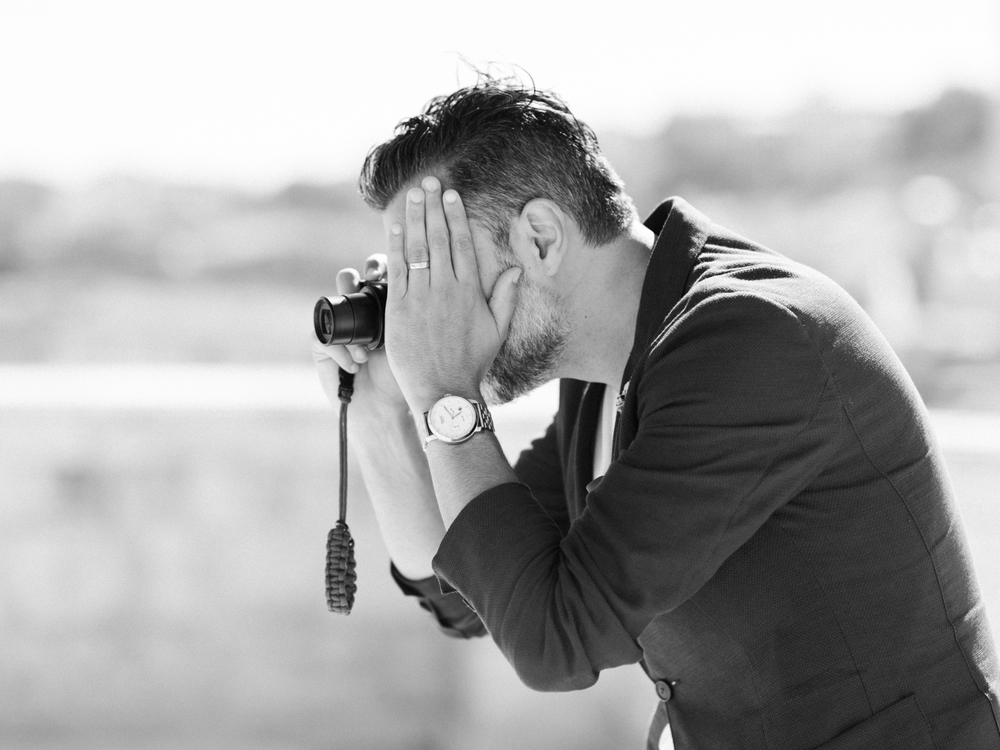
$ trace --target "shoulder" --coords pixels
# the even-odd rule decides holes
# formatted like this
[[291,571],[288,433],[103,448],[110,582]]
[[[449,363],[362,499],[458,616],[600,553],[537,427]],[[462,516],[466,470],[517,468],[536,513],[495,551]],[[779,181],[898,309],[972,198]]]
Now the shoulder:
[[707,240],[691,270],[682,297],[664,318],[656,344],[684,335],[710,336],[703,344],[709,345],[714,337],[726,340],[743,335],[756,344],[786,345],[796,338],[812,341],[816,350],[823,350],[832,329],[866,317],[855,301],[838,285],[819,271],[721,229]]
[[739,260],[720,273],[706,274],[696,280],[670,314],[648,348],[638,383],[639,411],[667,406],[702,406],[714,412],[738,405],[741,411],[811,409],[828,385],[829,375],[821,351],[812,334],[816,324],[807,304],[797,304],[797,297],[809,292],[787,288],[808,283],[808,275],[783,267],[783,263],[747,263]]
[[650,344],[649,356],[652,361],[691,350],[686,356],[720,358],[735,363],[746,358],[755,359],[771,354],[802,348],[808,352],[810,340],[811,317],[781,286],[782,276],[768,268],[768,277],[762,278],[763,269],[757,268],[752,271],[756,278],[747,281],[745,269],[703,277],[696,281],[666,318],[658,334]]

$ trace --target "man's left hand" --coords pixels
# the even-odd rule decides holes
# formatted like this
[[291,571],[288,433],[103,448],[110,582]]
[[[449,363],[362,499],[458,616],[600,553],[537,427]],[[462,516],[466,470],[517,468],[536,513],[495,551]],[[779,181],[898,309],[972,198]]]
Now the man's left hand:
[[484,293],[470,227],[463,203],[455,190],[443,191],[436,177],[425,177],[420,188],[410,188],[405,199],[405,227],[393,223],[388,236],[388,291],[386,307],[386,350],[392,370],[413,414],[421,414],[446,393],[482,400],[480,384],[506,338],[516,299],[516,283],[522,271],[515,266],[506,270],[495,280],[489,300]]

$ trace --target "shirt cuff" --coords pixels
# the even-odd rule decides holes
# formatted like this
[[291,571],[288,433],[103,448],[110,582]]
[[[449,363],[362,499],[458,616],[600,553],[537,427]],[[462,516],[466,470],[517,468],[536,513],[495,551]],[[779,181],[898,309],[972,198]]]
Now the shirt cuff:
[[458,638],[471,638],[485,635],[487,631],[479,617],[455,590],[444,582],[433,576],[417,580],[410,579],[402,575],[391,562],[390,574],[405,596],[416,598],[420,607],[432,614],[441,630],[447,635]]

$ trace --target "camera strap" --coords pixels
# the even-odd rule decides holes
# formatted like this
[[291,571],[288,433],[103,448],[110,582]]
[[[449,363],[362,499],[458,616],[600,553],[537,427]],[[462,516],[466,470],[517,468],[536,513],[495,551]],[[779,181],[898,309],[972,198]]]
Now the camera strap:
[[354,375],[341,368],[339,372],[340,428],[339,460],[340,466],[339,517],[336,526],[328,533],[326,563],[326,596],[328,608],[332,613],[350,614],[356,590],[356,579],[354,545],[346,520],[348,475],[347,428],[347,408],[353,394]]

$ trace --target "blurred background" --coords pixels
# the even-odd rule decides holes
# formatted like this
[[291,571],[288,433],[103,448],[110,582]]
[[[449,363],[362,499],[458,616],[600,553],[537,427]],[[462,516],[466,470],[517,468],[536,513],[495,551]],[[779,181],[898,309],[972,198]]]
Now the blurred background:
[[[613,670],[582,694],[542,695],[524,689],[489,641],[456,642],[439,635],[422,611],[396,591],[355,466],[348,517],[358,546],[359,592],[351,617],[329,615],[323,599],[324,536],[336,518],[336,415],[321,396],[309,355],[312,303],[332,289],[335,272],[382,248],[381,222],[359,199],[354,182],[366,151],[434,96],[475,80],[463,61],[518,66],[541,87],[556,89],[593,128],[644,216],[665,196],[682,195],[714,220],[829,274],[860,301],[893,344],[927,402],[948,460],[992,621],[1000,624],[1000,293],[1000,3],[990,0],[845,0],[834,5],[777,0],[642,3],[624,0],[607,9],[515,0],[487,8],[465,3],[219,2],[0,2],[0,728],[0,747],[21,749],[312,748],[639,748],[657,698],[638,667]],[[555,407],[548,388],[497,413],[498,433],[512,456],[545,426]]]

